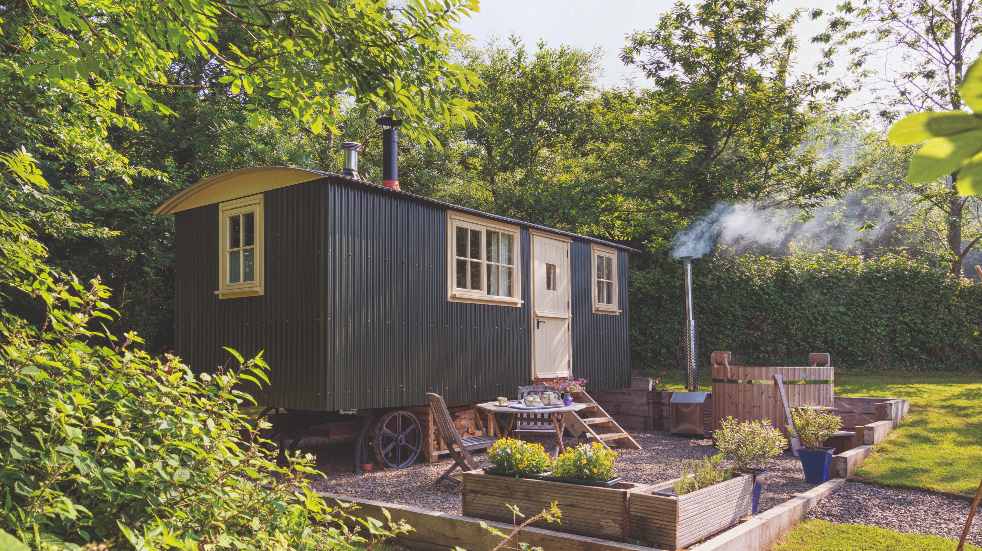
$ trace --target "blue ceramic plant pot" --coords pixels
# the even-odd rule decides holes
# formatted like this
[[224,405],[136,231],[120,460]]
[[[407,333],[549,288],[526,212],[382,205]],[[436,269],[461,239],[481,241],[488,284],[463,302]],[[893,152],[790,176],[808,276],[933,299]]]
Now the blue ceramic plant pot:
[[799,458],[801,462],[805,476],[806,481],[813,484],[819,484],[830,480],[830,470],[833,453],[833,449],[823,449],[825,448],[816,449],[804,448],[799,450]]
[[762,469],[756,469],[749,472],[753,477],[752,506],[751,513],[755,515],[759,510],[760,497],[761,497],[764,485],[763,475],[768,471]]

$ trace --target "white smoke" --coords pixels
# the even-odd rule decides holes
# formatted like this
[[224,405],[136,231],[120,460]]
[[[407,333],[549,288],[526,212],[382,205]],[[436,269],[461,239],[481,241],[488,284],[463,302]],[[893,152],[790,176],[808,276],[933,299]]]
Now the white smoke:
[[688,257],[699,258],[711,252],[717,245],[726,252],[738,254],[751,249],[781,254],[796,250],[820,250],[829,248],[848,251],[868,246],[876,242],[892,227],[893,215],[883,204],[863,192],[853,192],[840,199],[806,211],[795,208],[770,208],[751,203],[718,203],[710,212],[693,222],[672,240],[672,257],[677,258]]

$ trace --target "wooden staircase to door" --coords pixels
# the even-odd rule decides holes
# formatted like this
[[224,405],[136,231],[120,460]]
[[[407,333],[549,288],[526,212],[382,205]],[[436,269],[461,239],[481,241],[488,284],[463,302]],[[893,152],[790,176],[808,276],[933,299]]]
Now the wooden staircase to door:
[[577,412],[567,413],[566,424],[567,429],[576,437],[584,435],[590,440],[599,442],[609,448],[614,447],[641,450],[640,446],[632,436],[628,433],[585,391],[571,393],[577,403],[587,403],[587,407]]

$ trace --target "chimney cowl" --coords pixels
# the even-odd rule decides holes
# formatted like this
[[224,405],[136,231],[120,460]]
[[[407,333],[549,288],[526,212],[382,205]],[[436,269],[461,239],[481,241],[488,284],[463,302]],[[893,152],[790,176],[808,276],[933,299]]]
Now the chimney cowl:
[[354,178],[358,178],[358,153],[361,147],[361,143],[350,141],[344,141],[341,146],[344,151],[344,167],[342,171],[343,175]]
[[398,169],[398,128],[401,124],[401,121],[396,120],[390,114],[377,118],[377,123],[382,126],[383,166],[383,185],[388,188],[400,191]]

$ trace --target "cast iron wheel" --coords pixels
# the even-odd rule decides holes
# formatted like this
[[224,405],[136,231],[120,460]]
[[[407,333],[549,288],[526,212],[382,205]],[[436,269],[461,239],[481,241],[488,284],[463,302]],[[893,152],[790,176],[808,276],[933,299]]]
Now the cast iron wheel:
[[389,412],[382,416],[376,426],[373,440],[376,456],[379,463],[388,468],[402,468],[407,467],[415,462],[419,455],[422,447],[423,437],[421,426],[417,417],[408,411],[400,410]]

